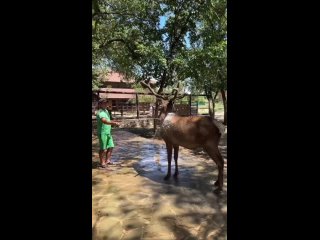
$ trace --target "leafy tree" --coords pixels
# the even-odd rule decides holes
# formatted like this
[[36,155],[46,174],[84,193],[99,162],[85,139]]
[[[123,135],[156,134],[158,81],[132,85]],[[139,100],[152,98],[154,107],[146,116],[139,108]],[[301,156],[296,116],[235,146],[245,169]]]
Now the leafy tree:
[[158,94],[171,87],[178,81],[183,81],[185,85],[200,92],[205,92],[209,100],[212,94],[222,89],[226,89],[226,0],[198,0],[194,1],[184,0],[162,0],[158,1],[146,0],[93,0],[93,34],[92,38],[93,68],[93,78],[97,83],[97,67],[103,62],[107,63],[113,70],[121,73],[127,78],[135,79],[137,83],[151,76],[157,80]]

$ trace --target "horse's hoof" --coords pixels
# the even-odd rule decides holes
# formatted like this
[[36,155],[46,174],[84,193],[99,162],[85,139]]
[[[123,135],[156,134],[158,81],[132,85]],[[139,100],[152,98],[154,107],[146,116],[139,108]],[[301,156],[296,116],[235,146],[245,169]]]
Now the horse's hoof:
[[220,194],[222,191],[222,189],[220,188],[218,188],[213,191],[215,194]]
[[172,176],[176,179],[177,179],[179,174],[175,174]]
[[214,184],[214,186],[219,186],[219,181],[216,181]]
[[170,179],[170,175],[168,175],[164,177],[164,180],[166,180]]

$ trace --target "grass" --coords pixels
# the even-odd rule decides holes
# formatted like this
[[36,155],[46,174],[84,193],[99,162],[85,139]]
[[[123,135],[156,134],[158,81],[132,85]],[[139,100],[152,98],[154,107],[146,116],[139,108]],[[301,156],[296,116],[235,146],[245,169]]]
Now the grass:
[[223,103],[221,102],[219,102],[215,104],[215,110],[218,111],[223,111]]
[[[201,114],[209,114],[208,105],[208,103],[204,103],[206,104],[200,105],[198,107],[198,113]],[[218,112],[222,112],[224,111],[223,104],[222,102],[217,102],[219,103],[215,103],[215,111]]]

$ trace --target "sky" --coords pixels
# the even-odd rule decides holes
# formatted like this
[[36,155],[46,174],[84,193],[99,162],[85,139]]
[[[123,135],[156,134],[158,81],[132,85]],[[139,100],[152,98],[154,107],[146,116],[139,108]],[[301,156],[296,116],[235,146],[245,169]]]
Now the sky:
[[160,28],[161,30],[164,26],[167,19],[167,17],[165,16],[160,16]]

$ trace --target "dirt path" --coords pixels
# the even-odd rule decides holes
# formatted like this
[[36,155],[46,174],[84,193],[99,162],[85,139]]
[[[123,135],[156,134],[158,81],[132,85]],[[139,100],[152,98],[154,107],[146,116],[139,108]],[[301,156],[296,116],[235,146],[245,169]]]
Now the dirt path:
[[205,239],[226,239],[227,221],[227,197],[226,190],[227,186],[226,139],[221,140],[221,150],[225,160],[225,171],[224,190],[219,197],[213,194],[213,184],[217,177],[217,168],[213,161],[204,153],[181,148],[179,154],[179,169],[180,173],[178,182],[172,179],[167,182],[163,180],[167,166],[164,141],[144,138],[129,132],[118,129],[113,134],[116,145],[112,160],[122,166],[113,166],[108,170],[98,170],[98,150],[97,140],[93,140],[92,185],[92,216],[93,240],[118,240],[122,239],[161,240],[172,239],[176,240]]

